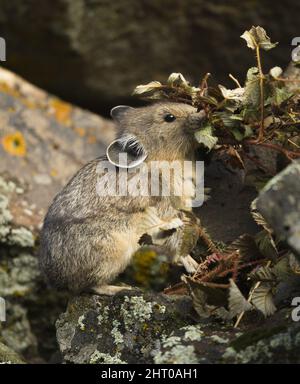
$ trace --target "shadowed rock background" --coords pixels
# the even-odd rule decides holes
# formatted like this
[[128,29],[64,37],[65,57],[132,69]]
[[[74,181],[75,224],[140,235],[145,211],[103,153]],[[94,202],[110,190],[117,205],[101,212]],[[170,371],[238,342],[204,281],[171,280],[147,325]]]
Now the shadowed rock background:
[[[238,36],[253,24],[263,26],[280,46],[269,53],[264,66],[288,65],[291,54],[291,41],[298,33],[299,2],[291,0],[271,3],[267,1],[229,1],[131,0],[115,1],[93,0],[54,0],[50,2],[34,0],[0,0],[0,36],[6,38],[7,60],[0,71],[0,295],[6,299],[6,322],[0,322],[0,362],[100,362],[199,362],[266,362],[274,353],[279,362],[298,362],[300,339],[297,325],[283,327],[287,314],[280,311],[270,326],[274,332],[243,340],[234,352],[231,344],[238,335],[235,330],[216,327],[206,323],[198,325],[189,298],[170,299],[160,294],[137,291],[112,298],[85,296],[72,299],[67,307],[67,298],[54,292],[45,286],[37,265],[38,236],[44,215],[54,196],[85,162],[102,154],[107,144],[114,138],[115,129],[111,121],[87,110],[107,116],[111,107],[120,103],[137,104],[130,95],[135,85],[155,80],[164,81],[171,72],[181,72],[196,84],[206,72],[211,72],[217,82],[228,84],[228,72],[242,80],[246,69],[254,64],[253,55]],[[253,185],[245,183],[243,172],[230,170],[217,157],[206,168],[206,185],[212,188],[211,201],[196,211],[214,240],[228,242],[245,233],[254,233],[257,229],[247,209],[257,193]],[[151,269],[145,256],[137,274],[134,268],[133,280],[148,288],[165,286],[166,275],[158,276],[157,267]],[[292,234],[293,244],[299,245],[298,230]],[[274,158],[266,156],[268,166],[274,167]],[[284,177],[285,183],[296,182],[290,177]],[[260,319],[255,324],[259,329],[264,319]],[[284,216],[285,212],[279,210],[278,216]],[[267,200],[271,190],[262,198]],[[154,255],[148,254],[150,262]],[[259,341],[265,336],[266,342]]]
[[35,0],[2,0],[0,10],[0,36],[5,36],[7,43],[7,59],[6,66],[37,85],[68,100],[102,113],[107,114],[109,106],[132,101],[129,96],[137,84],[149,82],[154,79],[162,81],[172,72],[181,72],[194,82],[198,82],[206,72],[211,72],[218,82],[228,82],[228,72],[238,77],[244,76],[245,70],[254,64],[251,52],[246,50],[239,36],[253,25],[260,25],[268,31],[274,41],[280,41],[280,46],[269,53],[265,64],[287,65],[290,60],[292,47],[291,39],[299,34],[299,23],[300,3],[294,0],[279,2],[248,0],[215,1],[195,0],[184,1],[178,0],[130,0],[114,1],[92,0],[54,0],[50,2]]

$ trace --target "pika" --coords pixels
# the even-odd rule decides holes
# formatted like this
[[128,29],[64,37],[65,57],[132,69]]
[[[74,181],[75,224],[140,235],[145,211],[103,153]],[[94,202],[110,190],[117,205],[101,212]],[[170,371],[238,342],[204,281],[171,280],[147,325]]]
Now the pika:
[[[108,146],[106,155],[91,161],[81,168],[54,199],[46,215],[41,233],[39,256],[40,267],[50,285],[76,293],[91,291],[101,294],[114,294],[125,287],[109,285],[129,264],[134,253],[140,246],[143,235],[148,234],[152,236],[153,243],[157,242],[171,258],[173,262],[185,261],[192,268],[189,254],[197,239],[195,235],[189,249],[182,249],[181,244],[185,234],[184,227],[193,228],[193,215],[189,214],[190,208],[186,208],[188,196],[136,195],[101,195],[97,189],[97,181],[104,172],[105,164],[110,164],[115,167],[117,176],[127,174],[131,181],[135,173],[128,173],[151,163],[178,161],[181,165],[185,160],[194,160],[194,155],[197,145],[194,134],[201,126],[206,114],[202,111],[198,112],[194,107],[181,103],[164,102],[137,108],[119,106],[112,109],[111,115],[117,124],[119,136]],[[126,154],[126,161],[119,155]],[[160,184],[164,181],[160,173]]]

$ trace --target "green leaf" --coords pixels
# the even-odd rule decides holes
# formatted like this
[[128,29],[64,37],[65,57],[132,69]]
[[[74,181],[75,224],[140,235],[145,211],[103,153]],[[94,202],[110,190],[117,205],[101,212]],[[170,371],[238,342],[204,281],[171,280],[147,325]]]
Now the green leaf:
[[249,278],[254,281],[267,282],[276,282],[276,277],[272,270],[272,268],[266,266],[262,266],[257,269],[249,273]]
[[241,256],[242,260],[246,262],[249,261],[260,259],[262,256],[258,248],[253,236],[252,236],[248,234],[243,234],[245,235],[242,235],[230,244],[226,250],[228,253],[233,252],[238,249]]
[[247,75],[245,87],[245,91],[244,95],[245,105],[250,105],[256,108],[261,105],[260,104],[260,83],[259,72],[257,67],[253,67],[248,70]]
[[267,283],[262,283],[256,288],[255,288],[252,294],[251,302],[257,309],[263,313],[266,317],[273,314],[276,310],[276,307],[273,301],[273,295],[272,291],[273,287],[271,284]]
[[236,140],[238,141],[242,141],[245,138],[244,133],[243,133],[237,128],[235,128],[231,130],[231,132]]
[[262,254],[267,258],[273,260],[277,258],[278,254],[277,248],[275,243],[272,237],[268,231],[264,230],[260,232],[255,236],[255,240]]
[[232,100],[236,100],[241,102],[243,101],[245,89],[240,87],[230,90],[232,89],[227,89],[223,86],[222,85],[218,85],[223,97],[226,99]]
[[213,130],[211,126],[209,125],[208,125],[203,128],[195,133],[195,137],[198,142],[198,143],[202,144],[207,148],[210,150],[215,146],[218,140],[219,139],[215,136],[213,136]]
[[230,280],[229,297],[228,301],[230,316],[234,317],[238,315],[243,312],[245,312],[252,309],[253,308],[251,304],[247,301],[235,283],[231,278]]
[[271,99],[271,103],[272,101],[274,105],[279,106],[284,102],[294,95],[285,88],[277,88],[277,87],[274,89],[274,93],[272,98]]
[[282,257],[274,266],[272,269],[272,271],[278,280],[281,281],[288,279],[291,275],[292,274],[292,270],[290,265],[289,258],[287,257]]
[[193,281],[192,279],[187,276],[183,276],[182,279],[187,285],[190,291],[191,296],[193,301],[194,308],[200,317],[205,318],[209,317],[213,314],[221,316],[215,311],[221,310],[221,314],[226,309],[222,307],[227,304],[227,298],[226,291],[222,289],[218,288],[212,288],[207,284]]
[[133,95],[137,95],[141,96],[141,95],[145,96],[150,95],[156,91],[162,88],[162,84],[160,82],[156,81],[153,81],[149,83],[144,85],[140,85],[135,88],[133,92]]
[[167,84],[172,87],[188,87],[190,86],[186,79],[184,77],[181,73],[172,73],[169,77],[167,81]]
[[273,232],[271,228],[266,221],[260,212],[257,211],[257,198],[253,200],[251,204],[251,209],[250,213],[257,225],[262,226],[266,232],[267,232],[270,234]]
[[267,51],[275,47],[278,43],[271,43],[270,39],[267,35],[265,30],[262,27],[258,26],[256,27],[252,26],[252,27],[249,31],[245,31],[241,36],[241,38],[245,40],[247,44],[248,47],[254,50],[257,48],[260,48]]

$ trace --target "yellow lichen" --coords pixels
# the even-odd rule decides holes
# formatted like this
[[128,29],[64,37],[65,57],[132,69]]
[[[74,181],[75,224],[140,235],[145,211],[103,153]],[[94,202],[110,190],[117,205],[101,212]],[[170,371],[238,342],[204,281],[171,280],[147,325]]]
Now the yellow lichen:
[[97,139],[95,136],[92,135],[88,137],[88,142],[89,144],[93,144],[96,143]]
[[5,151],[14,156],[24,157],[26,154],[26,142],[24,137],[21,132],[18,131],[12,134],[9,134],[3,137],[1,141],[3,147]]
[[67,103],[62,101],[59,99],[53,98],[50,102],[51,107],[54,109],[54,113],[57,120],[61,123],[66,125],[70,123],[71,119],[70,120],[72,109],[71,105]]
[[56,169],[51,169],[50,174],[52,177],[57,177],[58,173]]
[[84,128],[80,127],[75,127],[74,129],[77,134],[81,137],[85,136],[86,133]]

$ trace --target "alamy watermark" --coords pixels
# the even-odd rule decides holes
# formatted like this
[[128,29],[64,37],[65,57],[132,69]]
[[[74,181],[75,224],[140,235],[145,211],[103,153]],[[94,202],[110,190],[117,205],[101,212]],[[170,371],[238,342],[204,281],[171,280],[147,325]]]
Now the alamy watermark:
[[0,61],[6,61],[6,42],[4,38],[0,37]]
[[292,46],[296,46],[292,51],[291,57],[293,62],[299,62],[300,60],[300,37],[294,37],[292,40],[291,44]]
[[[159,196],[182,197],[186,202],[187,207],[198,207],[202,205],[204,201],[204,161],[187,161],[181,162],[176,160],[174,161],[154,161],[144,162],[137,167],[132,168],[123,166],[121,168],[114,165],[108,161],[100,161],[97,167],[97,174],[98,176],[96,189],[99,196],[130,196],[135,197],[139,196],[143,197],[148,196]],[[127,164],[127,153],[119,153],[119,164]]]
[[300,321],[300,297],[294,297],[291,304],[294,308],[291,313],[292,320],[296,322]]

